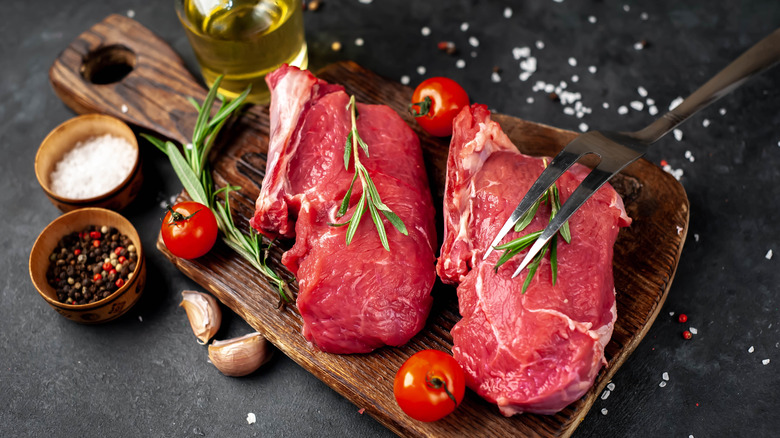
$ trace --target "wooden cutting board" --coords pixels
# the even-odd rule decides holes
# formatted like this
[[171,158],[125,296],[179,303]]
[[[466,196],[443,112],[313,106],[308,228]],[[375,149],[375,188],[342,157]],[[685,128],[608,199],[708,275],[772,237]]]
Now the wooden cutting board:
[[[281,351],[400,436],[521,436],[569,437],[614,374],[638,345],[659,313],[672,281],[688,228],[689,206],[685,191],[675,179],[646,160],[638,160],[613,180],[613,185],[621,195],[634,224],[621,230],[615,246],[614,267],[618,317],[612,338],[606,349],[607,366],[600,372],[593,388],[582,398],[554,416],[522,415],[506,418],[470,390],[457,412],[436,423],[422,423],[411,419],[398,408],[393,397],[392,384],[396,370],[411,354],[426,347],[450,351],[452,344],[450,329],[459,318],[455,289],[437,282],[433,291],[435,303],[425,329],[403,348],[383,348],[370,354],[334,355],[317,351],[301,337],[301,319],[294,306],[277,309],[277,293],[256,270],[221,243],[199,260],[187,261],[172,256],[158,239],[158,247],[182,272],[203,286],[270,340]],[[80,35],[55,61],[50,70],[50,80],[57,95],[77,113],[99,112],[113,115],[144,131],[149,131],[181,143],[188,142],[197,114],[186,98],[190,95],[201,102],[207,91],[187,70],[179,57],[166,43],[136,21],[113,14]],[[211,157],[216,185],[234,184],[244,188],[230,199],[236,223],[246,229],[264,175],[269,126],[268,108],[264,106],[251,106],[226,128]],[[441,230],[441,204],[449,140],[430,137],[420,130],[405,110],[413,90],[381,77],[351,62],[330,65],[318,72],[318,76],[330,82],[341,84],[361,102],[386,104],[396,110],[419,134]],[[576,133],[502,115],[493,115],[520,150],[531,155],[555,155]],[[279,262],[281,254],[292,245],[283,241],[271,248],[270,265],[289,279],[290,275]]]

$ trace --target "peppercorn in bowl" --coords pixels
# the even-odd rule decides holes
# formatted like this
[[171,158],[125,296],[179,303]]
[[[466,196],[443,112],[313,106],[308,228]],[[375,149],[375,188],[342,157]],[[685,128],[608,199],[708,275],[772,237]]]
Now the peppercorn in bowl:
[[87,114],[67,120],[50,132],[40,145],[35,160],[35,171],[38,182],[51,202],[63,212],[86,207],[99,207],[119,211],[131,203],[140,191],[143,179],[138,144],[134,133],[124,122],[111,116],[100,114]]
[[30,254],[29,269],[32,282],[40,295],[53,309],[68,319],[81,323],[92,324],[113,320],[128,311],[138,300],[144,288],[146,277],[146,266],[139,235],[131,223],[119,213],[101,208],[83,208],[64,214],[56,219],[43,230],[34,243]]

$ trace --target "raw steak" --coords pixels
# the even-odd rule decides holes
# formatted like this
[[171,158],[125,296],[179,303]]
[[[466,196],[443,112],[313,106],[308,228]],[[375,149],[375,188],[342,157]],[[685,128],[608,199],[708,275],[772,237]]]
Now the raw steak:
[[[461,111],[455,120],[448,160],[444,207],[444,241],[436,271],[445,283],[458,284],[457,292],[462,319],[452,329],[454,355],[466,373],[468,386],[490,402],[496,403],[503,414],[509,416],[524,412],[553,414],[581,397],[591,386],[604,361],[604,348],[610,338],[616,316],[612,266],[612,248],[620,227],[630,224],[620,197],[607,183],[570,220],[572,240],[570,245],[558,239],[558,277],[554,287],[548,256],[543,261],[525,294],[521,291],[528,269],[513,281],[511,277],[526,251],[493,271],[501,252],[495,250],[484,263],[482,257],[498,231],[543,169],[542,159],[520,154],[483,105],[474,105]],[[572,193],[589,169],[577,165],[557,182],[562,202]],[[510,232],[504,242],[545,227],[549,220],[549,207],[542,205],[532,223],[521,233]]]
[[361,153],[360,160],[368,170],[384,203],[402,219],[410,235],[404,236],[383,217],[391,251],[384,250],[369,213],[365,214],[350,245],[345,244],[346,227],[333,227],[331,223],[343,223],[351,217],[362,191],[358,179],[353,190],[349,212],[341,219],[335,216],[352,179],[355,168],[344,169],[344,147],[352,123],[347,106],[349,97],[341,86],[330,84],[294,67],[283,66],[266,77],[271,93],[270,117],[271,125],[267,168],[251,225],[263,234],[295,237],[295,245],[283,255],[282,261],[298,279],[297,307],[302,317],[304,337],[322,350],[333,353],[363,353],[387,345],[399,346],[405,343],[423,327],[432,304],[431,290],[435,279],[435,235],[434,210],[418,138],[400,117],[387,106],[358,104],[358,132],[369,148],[370,158]]

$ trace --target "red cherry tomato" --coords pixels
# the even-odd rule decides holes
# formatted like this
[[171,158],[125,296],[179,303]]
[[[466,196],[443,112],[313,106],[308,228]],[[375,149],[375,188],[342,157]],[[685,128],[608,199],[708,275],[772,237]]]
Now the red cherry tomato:
[[168,208],[161,227],[161,232],[165,245],[171,253],[178,257],[186,259],[193,259],[205,255],[215,244],[218,232],[218,226],[213,212],[205,205],[191,201],[185,201]]
[[465,391],[465,376],[460,366],[452,356],[438,350],[423,350],[410,357],[401,367],[395,376],[394,385],[394,395],[399,406],[409,416],[419,421],[430,422],[441,419],[456,409],[463,399]]
[[426,80],[418,85],[413,94],[410,110],[415,117],[417,122],[425,131],[434,136],[444,137],[452,135],[452,123],[454,118],[463,107],[469,105],[469,99],[467,93],[457,82],[445,77],[434,77]]

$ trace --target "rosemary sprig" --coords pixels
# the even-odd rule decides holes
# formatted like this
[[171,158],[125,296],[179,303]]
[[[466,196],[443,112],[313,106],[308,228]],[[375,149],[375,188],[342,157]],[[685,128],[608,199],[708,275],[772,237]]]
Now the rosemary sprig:
[[[263,249],[262,238],[258,233],[251,229],[249,235],[245,234],[234,225],[229,202],[229,194],[231,190],[241,190],[236,186],[227,186],[215,191],[210,167],[208,161],[208,155],[218,134],[232,113],[236,111],[243,103],[250,91],[250,86],[237,98],[229,102],[216,94],[223,77],[219,76],[215,81],[201,106],[193,98],[187,98],[199,112],[193,132],[191,144],[185,145],[180,150],[174,143],[143,134],[141,135],[168,156],[174,170],[186,191],[193,200],[211,208],[215,213],[223,242],[245,259],[276,285],[280,300],[280,306],[284,302],[291,302],[291,295],[284,280],[267,265],[267,255],[271,242]],[[217,96],[222,102],[215,116],[210,117],[211,109]],[[224,194],[224,204],[217,201],[220,194]]]
[[349,169],[349,161],[354,161],[354,173],[353,178],[337,213],[338,218],[343,217],[348,210],[351,196],[355,183],[359,178],[362,189],[362,193],[352,216],[348,221],[341,223],[332,223],[331,226],[347,226],[346,239],[346,245],[350,244],[364,214],[368,211],[374,223],[383,246],[386,250],[390,250],[385,227],[382,219],[382,215],[400,232],[404,235],[409,235],[405,225],[399,217],[386,205],[382,201],[377,189],[370,176],[368,170],[361,164],[359,153],[361,149],[369,157],[368,145],[361,139],[357,129],[357,112],[354,94],[350,99],[347,107],[351,115],[351,128],[346,140],[344,155],[344,161],[345,169]]
[[[559,234],[567,243],[571,243],[571,235],[568,221],[566,221],[558,231],[534,258],[528,266],[528,274],[523,284],[522,293],[525,293],[533,277],[536,273],[543,259],[549,250],[553,286],[556,282],[558,269],[557,262],[557,238]],[[561,208],[559,192],[557,185],[553,184],[518,221],[514,228],[515,232],[522,232],[531,222],[541,204],[549,202],[551,207],[550,222]],[[496,250],[504,251],[493,269],[497,272],[498,268],[520,252],[532,245],[535,240],[542,234],[541,230],[523,236],[501,245],[495,247]]]

